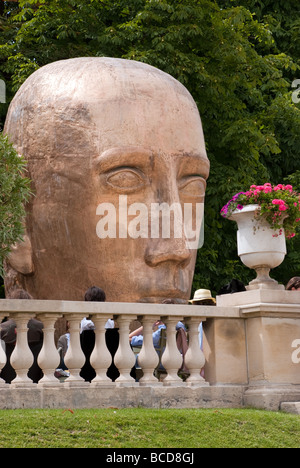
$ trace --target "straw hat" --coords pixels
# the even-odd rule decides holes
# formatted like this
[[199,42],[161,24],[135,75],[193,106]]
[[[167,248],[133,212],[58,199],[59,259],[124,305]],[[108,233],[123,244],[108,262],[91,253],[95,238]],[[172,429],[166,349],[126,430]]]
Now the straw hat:
[[210,290],[204,289],[199,289],[195,291],[194,296],[192,300],[189,300],[190,303],[198,302],[199,301],[210,300],[214,303],[216,303],[216,300],[212,297],[211,292]]

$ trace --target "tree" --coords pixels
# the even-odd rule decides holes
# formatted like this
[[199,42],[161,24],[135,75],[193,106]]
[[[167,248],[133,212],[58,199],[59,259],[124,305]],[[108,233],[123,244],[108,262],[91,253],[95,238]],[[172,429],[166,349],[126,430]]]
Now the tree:
[[[299,68],[300,60],[300,6],[298,0],[218,0],[219,6],[227,8],[231,6],[243,6],[249,10],[257,20],[268,28],[272,36],[273,52],[278,57],[290,57],[297,67],[293,66],[289,69],[284,69],[284,77],[291,86],[295,80],[300,78]],[[299,124],[299,110],[290,102],[289,93],[285,97],[281,96],[276,97],[270,105],[267,125],[272,125],[281,151],[277,156],[271,155],[263,164],[267,166],[272,181],[282,180],[291,184],[300,192],[300,173],[298,169],[300,160],[299,154],[300,140],[299,130],[296,129]],[[288,254],[284,263],[274,272],[277,279],[286,282],[292,274],[299,274],[300,264],[300,235],[291,242],[288,242]]]
[[24,233],[23,222],[25,215],[25,209],[24,204],[28,201],[31,194],[30,185],[30,180],[24,176],[26,164],[23,158],[18,154],[9,141],[7,136],[0,133],[0,274],[3,275],[3,262],[10,252],[12,244],[21,240]]
[[219,5],[226,8],[230,6],[244,6],[255,15],[259,22],[263,22],[268,25],[276,45],[278,51],[282,52],[290,56],[299,61],[300,59],[300,38],[299,34],[300,22],[300,8],[298,0],[218,0]]
[[[269,182],[276,184],[294,177],[299,168],[300,126],[300,109],[291,100],[291,81],[299,72],[298,42],[290,46],[289,39],[296,36],[294,31],[295,25],[285,9],[282,16],[279,2],[247,0],[132,0],[116,2],[109,0],[88,0],[84,2],[77,0],[20,0],[18,10],[11,11],[7,5],[3,24],[4,32],[0,47],[1,71],[6,74],[9,90],[14,93],[31,72],[48,62],[78,56],[113,56],[143,61],[159,68],[172,75],[187,87],[197,102],[203,123],[208,155],[211,162],[211,175],[208,183],[205,216],[205,246],[199,252],[193,287],[207,287],[215,292],[235,276],[246,282],[254,276],[241,263],[236,253],[235,226],[220,217],[219,210],[234,193],[245,189],[253,183],[258,184]],[[280,281],[286,282],[291,274],[299,271],[300,255],[294,247],[299,240],[290,243],[288,256],[282,269],[274,273]],[[287,4],[297,10],[295,1],[289,0]]]

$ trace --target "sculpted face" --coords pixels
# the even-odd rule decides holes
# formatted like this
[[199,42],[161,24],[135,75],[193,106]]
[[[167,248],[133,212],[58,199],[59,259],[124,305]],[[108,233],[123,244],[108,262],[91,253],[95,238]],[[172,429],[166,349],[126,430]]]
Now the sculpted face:
[[[198,229],[203,213],[201,209],[196,220],[196,209],[203,206],[206,182],[209,170],[200,118],[196,105],[187,90],[169,75],[142,63],[118,59],[96,58],[83,58],[52,63],[33,74],[20,89],[10,107],[5,128],[16,148],[28,161],[29,176],[32,180],[35,194],[27,208],[26,229],[26,243],[14,249],[8,264],[7,293],[16,286],[25,288],[34,298],[49,299],[82,300],[85,290],[93,284],[105,289],[108,301],[132,302],[141,301],[161,302],[169,296],[183,302],[189,299],[198,245],[187,243],[188,235],[184,227],[184,206],[192,208],[193,230]],[[163,233],[163,214],[156,208],[164,206],[170,216],[170,229]]]

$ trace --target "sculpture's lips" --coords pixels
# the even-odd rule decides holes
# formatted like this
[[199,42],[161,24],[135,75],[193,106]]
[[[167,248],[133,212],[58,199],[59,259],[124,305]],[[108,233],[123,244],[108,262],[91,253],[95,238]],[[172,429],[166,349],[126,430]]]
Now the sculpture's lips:
[[[161,267],[148,272],[147,277],[143,276],[139,282],[139,302],[161,303],[167,299],[172,299],[176,303],[182,304],[187,302],[190,297],[190,284],[188,271],[181,270],[179,271],[171,267],[161,266]],[[154,274],[158,275],[155,278]]]

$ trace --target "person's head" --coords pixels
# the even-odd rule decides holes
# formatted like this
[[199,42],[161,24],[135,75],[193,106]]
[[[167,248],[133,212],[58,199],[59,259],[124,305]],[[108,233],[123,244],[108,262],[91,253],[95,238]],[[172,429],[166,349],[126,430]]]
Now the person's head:
[[189,302],[193,305],[216,305],[216,299],[212,297],[211,292],[210,290],[204,289],[199,289],[195,291],[193,299],[189,300]]
[[286,286],[286,290],[300,290],[300,277],[294,277],[290,279]]
[[[18,151],[28,162],[28,172],[35,195],[27,207],[26,229],[28,242],[22,252],[16,247],[9,261],[9,267],[18,273],[18,282],[37,299],[53,299],[80,300],[90,284],[100,283],[106,292],[107,300],[125,302],[148,301],[161,302],[163,298],[172,297],[184,302],[189,298],[198,247],[190,248],[184,230],[164,237],[153,221],[157,215],[156,206],[177,207],[203,205],[209,167],[200,118],[196,104],[186,88],[168,74],[146,64],[122,59],[86,57],[60,61],[45,66],[31,75],[17,93],[10,106],[4,130]],[[158,212],[158,223],[162,216]],[[197,220],[203,217],[202,211]]]
[[163,300],[162,303],[163,304],[176,304],[176,301],[175,300],[170,298],[167,298]]
[[105,292],[101,288],[94,286],[92,287],[90,287],[85,293],[84,300],[87,301],[105,302],[106,300],[106,296]]

